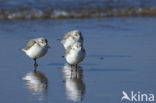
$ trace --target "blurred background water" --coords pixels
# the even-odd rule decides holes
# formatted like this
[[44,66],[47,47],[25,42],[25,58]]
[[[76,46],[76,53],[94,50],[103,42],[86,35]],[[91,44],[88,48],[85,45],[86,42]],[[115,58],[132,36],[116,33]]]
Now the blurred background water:
[[[156,84],[155,80],[156,74],[156,38],[156,28],[156,0],[0,0],[0,41],[1,45],[0,54],[0,103],[12,103],[10,102],[18,103],[20,102],[25,103],[74,103],[121,103],[122,91],[129,93],[133,90],[136,94],[139,90],[142,93],[151,93],[156,94]],[[63,37],[65,33],[75,29],[79,29],[84,37],[84,46],[87,52],[87,55],[85,59],[79,66],[77,71],[74,67],[70,67],[62,57],[65,51],[61,43],[57,39]],[[39,65],[36,72],[33,71],[33,61],[24,54],[21,50],[29,40],[38,37],[44,37],[48,39],[51,48],[45,57],[42,58],[37,61]],[[131,102],[124,100],[123,103],[131,103]]]
[[156,1],[154,0],[13,0],[15,1],[11,0],[2,0],[0,1],[1,5],[0,3],[1,8],[74,8],[78,7],[76,8],[84,7],[82,8],[87,7],[106,7],[110,6],[115,7],[143,7],[156,6]]
[[45,19],[56,18],[54,19],[61,18],[81,18],[100,17],[110,17],[129,16],[156,16],[156,1],[154,0],[0,0],[0,19]]

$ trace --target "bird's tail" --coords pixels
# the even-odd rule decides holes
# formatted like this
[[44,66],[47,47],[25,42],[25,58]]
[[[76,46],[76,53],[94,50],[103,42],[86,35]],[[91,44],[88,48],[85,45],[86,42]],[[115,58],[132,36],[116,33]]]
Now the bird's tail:
[[64,40],[63,42],[63,39],[56,39],[59,41],[63,44]]
[[25,49],[19,49],[24,52],[25,52]]

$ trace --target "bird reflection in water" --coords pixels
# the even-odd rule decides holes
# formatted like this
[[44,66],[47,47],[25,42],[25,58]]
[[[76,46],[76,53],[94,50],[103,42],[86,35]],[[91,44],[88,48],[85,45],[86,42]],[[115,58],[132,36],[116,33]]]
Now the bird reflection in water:
[[23,80],[27,81],[26,82],[26,84],[28,88],[31,92],[33,95],[38,96],[39,101],[40,100],[43,100],[46,94],[46,92],[48,85],[48,80],[42,72],[35,70],[34,71],[27,73],[25,77],[23,77]]
[[83,79],[82,76],[83,78],[82,72],[83,74],[83,68],[79,66],[71,66],[67,64],[65,64],[64,68],[63,66],[63,71],[65,80],[65,84],[66,94],[68,99],[73,101],[75,102],[82,101],[83,99],[83,98],[85,91],[85,85],[82,79]]

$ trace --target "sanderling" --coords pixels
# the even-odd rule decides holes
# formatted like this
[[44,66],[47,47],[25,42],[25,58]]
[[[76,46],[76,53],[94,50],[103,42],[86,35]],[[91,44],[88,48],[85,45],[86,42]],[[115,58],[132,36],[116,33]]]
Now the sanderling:
[[37,59],[43,56],[48,52],[48,48],[50,48],[50,45],[49,47],[47,39],[43,38],[35,38],[37,39],[33,39],[28,42],[25,48],[22,49],[22,52],[23,50],[26,54],[27,55],[31,58],[34,59],[34,66],[37,67],[38,65],[36,61],[36,59]]
[[71,31],[67,33],[66,34],[62,40],[61,38],[61,43],[62,43],[65,49],[66,49],[74,43],[77,42],[83,43],[83,37],[80,31],[76,30],[72,30],[74,31]]
[[80,63],[82,60],[83,62],[83,58],[84,59],[86,54],[85,50],[83,46],[80,42],[75,42],[75,43],[66,49],[66,52],[65,56],[66,60],[68,63],[68,64],[72,65],[76,65]]

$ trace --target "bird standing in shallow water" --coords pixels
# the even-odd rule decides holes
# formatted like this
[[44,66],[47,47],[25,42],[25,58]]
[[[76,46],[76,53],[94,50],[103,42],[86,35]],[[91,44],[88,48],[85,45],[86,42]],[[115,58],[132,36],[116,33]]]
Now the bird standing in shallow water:
[[21,50],[24,51],[26,54],[27,55],[31,58],[34,59],[34,67],[37,67],[38,65],[36,61],[37,59],[43,56],[48,52],[48,48],[50,48],[50,45],[49,47],[47,39],[40,37],[42,38],[36,38],[31,40],[27,43],[26,47]]
[[86,54],[85,50],[83,46],[80,42],[75,42],[74,44],[67,48],[65,56],[66,60],[68,63],[68,64],[72,65],[76,65],[80,63],[82,60],[83,62],[83,58],[84,59]]
[[66,49],[70,46],[74,44],[72,43],[78,42],[83,43],[83,37],[80,31],[76,30],[73,30],[67,33],[66,34],[62,40],[61,38],[61,43],[62,43],[65,49]]

